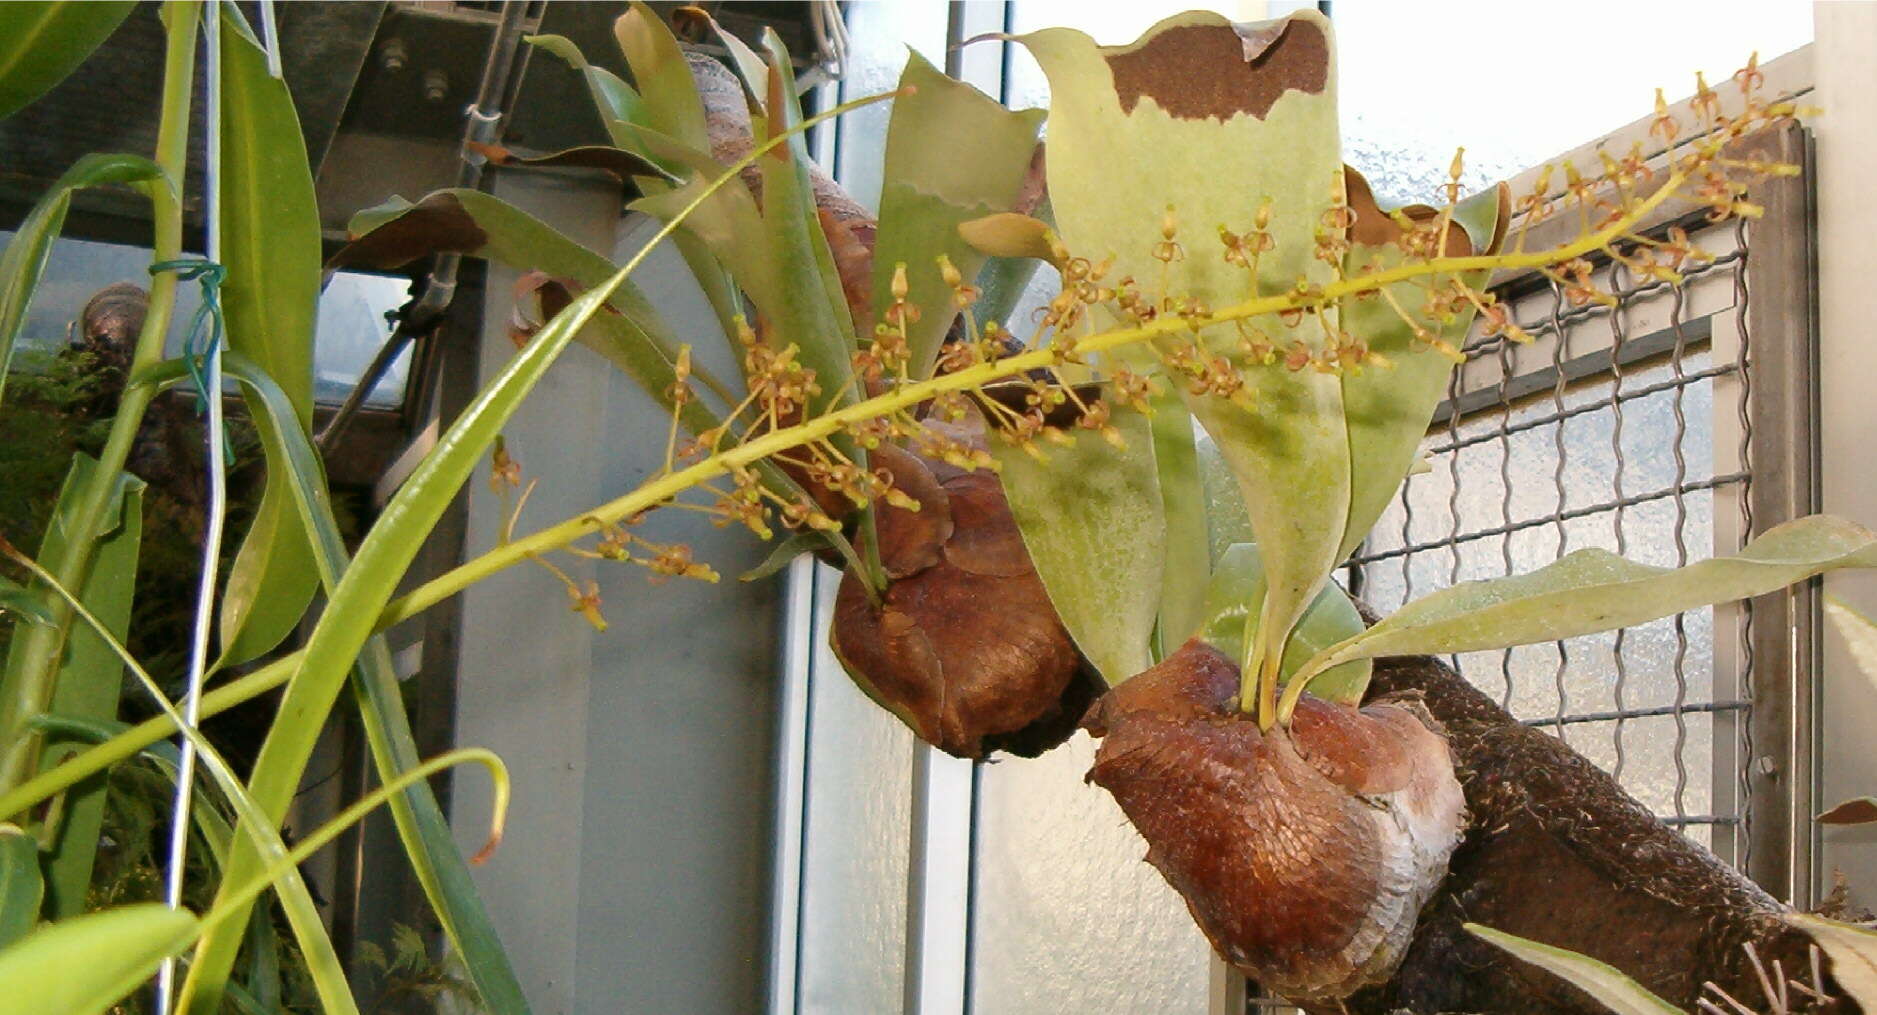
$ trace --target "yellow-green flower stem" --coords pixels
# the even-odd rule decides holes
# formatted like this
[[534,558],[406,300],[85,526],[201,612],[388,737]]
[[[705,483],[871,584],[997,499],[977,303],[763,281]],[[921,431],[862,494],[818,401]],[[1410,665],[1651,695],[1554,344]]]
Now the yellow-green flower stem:
[[[169,0],[163,11],[167,37],[161,115],[154,160],[165,174],[146,188],[153,206],[153,263],[176,259],[181,254],[182,216],[180,188],[185,173],[196,29],[201,7],[195,0]],[[37,768],[41,738],[28,724],[49,705],[74,614],[62,600],[51,604],[55,624],[26,626],[20,634],[23,665],[0,690],[0,788],[18,786]],[[125,390],[100,456],[100,465],[79,500],[74,527],[58,557],[44,563],[58,582],[69,589],[83,586],[92,565],[97,533],[104,524],[112,493],[155,391],[145,388]],[[161,360],[178,283],[175,273],[162,272],[152,279],[145,321],[133,353],[131,373]]]
[[713,478],[829,436],[849,426],[892,415],[946,393],[961,392],[1034,370],[1057,366],[1071,354],[1076,357],[1190,332],[1213,325],[1327,304],[1398,281],[1431,275],[1541,267],[1593,252],[1623,237],[1627,230],[1676,193],[1687,178],[1682,170],[1671,174],[1665,185],[1608,227],[1544,252],[1436,258],[1326,285],[1316,294],[1289,293],[1252,299],[1208,315],[1192,318],[1165,318],[1144,325],[1105,332],[1075,340],[1072,349],[1042,347],[905,386],[760,437],[653,480],[627,494],[583,514],[494,549],[434,579],[389,604],[379,620],[380,630],[412,617],[470,585],[531,556],[553,551],[638,513],[654,507]]
[[[660,477],[630,493],[582,515],[497,548],[450,571],[385,606],[374,626],[379,631],[411,618],[487,576],[537,554],[551,551],[656,505],[729,470],[825,437],[840,427],[894,413],[941,394],[962,390],[1059,363],[1058,350],[1039,349],[916,383],[718,453],[687,468]],[[1597,250],[1616,240],[1672,196],[1687,179],[1685,171],[1675,171],[1661,189],[1606,228],[1550,251],[1434,259],[1328,285],[1315,298],[1291,294],[1253,299],[1194,321],[1169,319],[1081,338],[1073,348],[1077,356],[1184,333],[1191,329],[1326,303],[1392,282],[1430,275],[1471,271],[1541,267]],[[0,820],[10,817],[175,732],[167,717],[157,716],[0,794]],[[304,651],[292,653],[207,693],[202,702],[203,716],[212,716],[286,683],[300,667]],[[1288,715],[1305,685],[1293,681],[1279,707],[1280,716]]]

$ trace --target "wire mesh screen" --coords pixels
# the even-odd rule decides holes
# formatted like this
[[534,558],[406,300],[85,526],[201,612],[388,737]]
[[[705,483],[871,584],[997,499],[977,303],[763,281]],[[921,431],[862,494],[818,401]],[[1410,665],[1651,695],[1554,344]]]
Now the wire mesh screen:
[[[1730,225],[1698,235],[1696,242],[1715,257],[1678,284],[1634,281],[1620,265],[1604,267],[1600,283],[1614,302],[1573,305],[1560,285],[1537,276],[1515,279],[1499,291],[1533,341],[1476,338],[1422,447],[1428,468],[1410,477],[1352,561],[1348,580],[1382,612],[1454,583],[1532,570],[1574,550],[1596,547],[1670,568],[1737,548],[1749,514],[1751,369],[1744,311],[1749,250],[1745,232]],[[1736,829],[1751,812],[1736,775],[1746,754],[1742,667],[1749,610],[1700,609],[1621,632],[1456,657],[1456,669],[1526,723],[1544,727],[1614,774],[1638,798],[1691,837],[1738,861]]]

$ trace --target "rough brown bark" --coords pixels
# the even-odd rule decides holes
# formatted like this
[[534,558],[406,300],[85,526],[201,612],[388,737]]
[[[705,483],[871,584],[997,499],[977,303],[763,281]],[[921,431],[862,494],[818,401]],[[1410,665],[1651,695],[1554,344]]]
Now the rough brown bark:
[[[1452,858],[1447,880],[1425,909],[1404,962],[1390,983],[1358,993],[1346,1002],[1347,1013],[1534,1012],[1591,1013],[1606,1011],[1579,990],[1472,937],[1460,925],[1475,922],[1596,957],[1618,967],[1673,1004],[1691,1010],[1709,979],[1755,1010],[1769,1010],[1743,945],[1750,942],[1769,972],[1776,960],[1788,975],[1809,982],[1808,940],[1779,920],[1784,907],[1736,871],[1655,818],[1604,772],[1547,733],[1524,726],[1446,666],[1428,657],[1378,660],[1370,696],[1417,694],[1448,734],[1471,816],[1466,837]],[[1843,1001],[1839,1007],[1795,1010],[1854,1011],[1855,1006]]]

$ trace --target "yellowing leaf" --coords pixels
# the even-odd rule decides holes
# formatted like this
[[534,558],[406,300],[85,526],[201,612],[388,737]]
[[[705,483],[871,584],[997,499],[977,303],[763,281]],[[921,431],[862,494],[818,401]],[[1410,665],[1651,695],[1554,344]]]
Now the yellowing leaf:
[[1349,660],[1382,656],[1459,652],[1543,642],[1634,625],[1702,606],[1760,595],[1837,568],[1877,566],[1877,534],[1846,520],[1820,515],[1781,524],[1749,543],[1738,556],[1709,559],[1676,570],[1635,563],[1598,549],[1579,550],[1544,568],[1524,575],[1463,583],[1419,599],[1362,633],[1317,656],[1300,676],[1305,678]]
[[1468,922],[1465,927],[1469,932],[1520,959],[1552,973],[1580,988],[1618,1015],[1681,1015],[1680,1010],[1646,989],[1614,967],[1584,955]]

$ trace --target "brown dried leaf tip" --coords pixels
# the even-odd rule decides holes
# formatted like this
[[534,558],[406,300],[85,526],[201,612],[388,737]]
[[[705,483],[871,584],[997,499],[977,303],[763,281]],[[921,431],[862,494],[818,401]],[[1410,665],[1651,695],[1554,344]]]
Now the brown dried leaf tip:
[[[1075,648],[1049,600],[1029,558],[997,477],[986,470],[968,471],[884,443],[872,453],[872,464],[891,473],[894,487],[918,501],[918,511],[881,503],[876,522],[888,585],[877,606],[856,574],[845,574],[839,590],[831,640],[838,657],[865,692],[908,724],[923,740],[959,757],[977,757],[995,748],[1033,756],[1066,739],[1094,691]],[[966,438],[982,447],[981,430]]]
[[1240,676],[1236,663],[1196,639],[1159,664],[1109,691],[1091,711],[1085,726],[1103,739],[1088,778],[1111,792],[1149,845],[1147,858],[1179,893],[1217,951],[1266,988],[1299,1001],[1338,999],[1388,978],[1405,952],[1421,908],[1439,884],[1465,825],[1464,801],[1445,739],[1416,704],[1379,704],[1357,709],[1304,696],[1290,725],[1261,732],[1256,721],[1231,709]]

